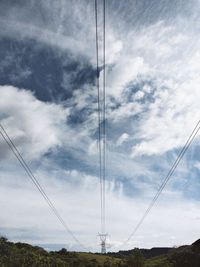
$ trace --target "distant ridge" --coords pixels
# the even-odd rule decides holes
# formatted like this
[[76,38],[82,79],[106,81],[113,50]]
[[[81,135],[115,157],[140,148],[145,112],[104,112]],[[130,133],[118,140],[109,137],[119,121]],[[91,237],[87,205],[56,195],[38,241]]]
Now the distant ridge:
[[[167,247],[154,247],[150,249],[143,249],[145,248],[139,249],[143,255],[145,259],[150,259],[150,258],[159,256],[168,254],[169,252],[173,250],[173,248]],[[127,257],[133,254],[134,249],[130,249],[132,250],[121,250],[118,252],[111,252],[107,253],[108,255],[113,257],[122,258],[122,259]]]

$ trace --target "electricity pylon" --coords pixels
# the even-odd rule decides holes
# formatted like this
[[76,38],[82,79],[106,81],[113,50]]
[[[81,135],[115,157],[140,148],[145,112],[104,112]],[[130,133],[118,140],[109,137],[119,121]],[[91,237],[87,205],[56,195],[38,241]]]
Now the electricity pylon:
[[106,244],[107,246],[106,242],[108,234],[99,234],[98,236],[100,237],[101,245],[100,243],[101,247],[101,252],[102,254],[106,254]]

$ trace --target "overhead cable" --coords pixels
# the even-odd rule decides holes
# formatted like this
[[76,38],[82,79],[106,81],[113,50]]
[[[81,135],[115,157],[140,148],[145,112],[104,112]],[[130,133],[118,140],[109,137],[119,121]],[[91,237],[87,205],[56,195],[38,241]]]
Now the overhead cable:
[[102,88],[100,88],[100,81],[99,58],[99,40],[98,17],[98,0],[95,0],[95,17],[96,39],[96,65],[97,71],[96,69],[97,90],[98,112],[98,138],[99,160],[99,168],[100,188],[101,210],[101,233],[105,232],[105,180],[106,173],[105,175],[106,163],[106,124],[106,97],[105,90],[106,86],[105,71],[105,62],[106,58],[105,53],[105,0],[103,0],[103,25],[102,50],[103,54],[102,55],[102,67],[103,73]]
[[106,69],[105,71],[106,63],[106,23],[105,18],[106,20],[105,11],[105,0],[103,0],[103,229],[105,233],[105,207],[106,203],[105,196],[105,191],[106,173]]
[[184,146],[181,150],[176,159],[165,178],[164,179],[157,192],[154,197],[150,203],[148,207],[141,218],[132,232],[128,238],[124,241],[120,247],[125,245],[126,243],[130,241],[130,240],[135,234],[142,224],[147,216],[150,212],[165,187],[173,174],[181,160],[193,141],[200,129],[200,119],[191,133]]
[[66,223],[59,213],[55,206],[49,198],[37,179],[28,165],[15,145],[13,141],[12,141],[4,127],[0,123],[0,133],[4,140],[7,144],[19,162],[31,180],[37,188],[40,193],[46,202],[53,213],[57,218],[67,232],[79,246],[87,250],[88,250],[78,239],[70,229],[67,225]]
[[98,41],[99,43],[98,32],[98,13],[97,0],[95,0],[95,19],[96,37],[96,74],[97,92],[98,111],[98,141],[99,159],[99,171],[100,189],[100,204],[101,228],[102,231],[103,227],[103,190],[102,171],[102,152],[101,133],[102,133],[101,128],[101,113],[100,94],[100,89],[99,74],[100,76],[99,69],[99,48]]

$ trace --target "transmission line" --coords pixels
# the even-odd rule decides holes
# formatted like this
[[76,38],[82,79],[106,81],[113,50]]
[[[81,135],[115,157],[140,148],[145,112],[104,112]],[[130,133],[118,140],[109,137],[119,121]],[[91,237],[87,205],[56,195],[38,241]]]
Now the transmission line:
[[142,224],[147,216],[150,212],[165,187],[173,174],[181,160],[191,144],[198,133],[200,129],[200,119],[191,133],[184,146],[181,150],[171,168],[163,181],[154,197],[150,203],[148,207],[141,218],[136,226],[130,235],[127,240],[124,241],[122,245],[120,245],[120,247],[125,245],[135,234]]
[[96,74],[97,88],[97,92],[98,110],[98,140],[99,158],[99,169],[100,187],[100,194],[101,210],[100,214],[101,218],[101,231],[103,231],[103,192],[102,173],[102,153],[101,134],[101,116],[100,97],[100,92],[99,73],[99,54],[98,49],[99,51],[98,40],[98,15],[97,0],[95,0],[95,17],[96,35]]
[[7,132],[4,127],[0,123],[0,133],[4,140],[7,144],[19,162],[24,169],[27,174],[31,180],[37,188],[40,193],[41,194],[51,210],[60,222],[64,228],[67,232],[73,238],[75,242],[81,246],[82,248],[87,249],[77,238],[69,228],[64,220],[59,213],[55,206],[49,198],[42,187],[37,179],[26,162],[23,158],[21,154],[9,136]]
[[105,66],[106,56],[105,52],[106,48],[105,41],[106,36],[105,27],[105,0],[103,0],[103,38],[102,43],[103,41],[102,49],[103,47],[103,51],[102,58],[103,56],[102,65],[103,73],[102,90],[100,90],[99,73],[99,48],[98,41],[99,43],[98,36],[98,0],[95,0],[95,15],[96,37],[96,50],[97,72],[96,71],[97,78],[97,85],[98,97],[97,95],[98,101],[98,137],[99,159],[99,165],[100,169],[99,173],[100,179],[100,187],[101,209],[101,233],[99,234],[101,241],[102,253],[106,253],[106,241],[107,235],[105,232],[105,207],[106,203],[105,198],[105,190],[106,170],[106,87]]
[[105,43],[106,42],[105,37],[106,39],[105,30],[105,0],[103,0],[103,212],[104,218],[103,216],[103,221],[104,233],[105,231],[105,186],[106,168],[106,90],[106,79],[105,74],[106,76],[105,69],[105,63],[106,59],[105,50],[106,50]]

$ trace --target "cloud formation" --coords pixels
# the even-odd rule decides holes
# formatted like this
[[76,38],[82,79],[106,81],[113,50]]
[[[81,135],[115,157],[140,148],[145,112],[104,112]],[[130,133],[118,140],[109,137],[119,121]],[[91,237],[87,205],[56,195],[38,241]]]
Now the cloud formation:
[[[53,0],[41,1],[31,0],[28,4],[23,1],[0,1],[0,20],[2,27],[0,31],[0,40],[2,60],[0,64],[0,120],[17,146],[31,165],[58,208],[77,235],[96,251],[97,247],[94,237],[99,228],[99,210],[95,207],[99,206],[98,175],[99,170],[98,149],[97,90],[95,84],[96,59],[95,54],[95,27],[94,6],[92,1],[57,1]],[[113,245],[121,244],[144,211],[174,160],[178,150],[182,147],[191,131],[199,119],[200,80],[199,76],[200,66],[199,1],[158,1],[118,1],[107,1],[106,12],[106,166],[107,226]],[[160,201],[135,238],[126,248],[138,246],[169,246],[194,241],[198,232],[199,187],[198,138],[184,159]],[[66,244],[62,231],[54,220],[30,184],[26,181],[22,171],[12,158],[4,142],[0,138],[1,180],[2,184],[0,197],[5,208],[2,214],[3,222],[0,230],[12,239],[21,240],[43,244]],[[102,40],[101,4],[99,0],[99,40]],[[100,84],[102,87],[102,60],[100,52]],[[67,246],[76,249],[80,249],[72,242],[67,239]],[[186,231],[192,223],[192,232]],[[17,201],[11,202],[13,195]],[[98,44],[102,52],[102,43]],[[123,213],[119,217],[119,209]],[[91,217],[94,223],[91,227]]]
[[[61,132],[62,126],[67,119],[68,111],[61,106],[50,103],[45,103],[38,100],[29,92],[24,90],[20,90],[17,88],[10,86],[0,86],[0,92],[1,96],[0,101],[1,123],[5,128],[9,135],[17,146],[20,146],[24,154],[30,159],[39,158],[46,153],[51,149],[55,149],[57,146],[61,146]],[[1,153],[1,157],[4,157],[5,150],[4,153]],[[1,144],[4,142],[1,140]]]

